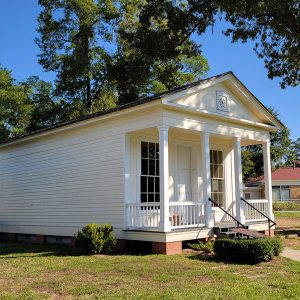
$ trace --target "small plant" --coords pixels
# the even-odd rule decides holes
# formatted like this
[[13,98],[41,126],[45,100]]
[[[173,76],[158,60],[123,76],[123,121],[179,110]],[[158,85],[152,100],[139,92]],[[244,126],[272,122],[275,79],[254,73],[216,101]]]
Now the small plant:
[[277,238],[267,238],[244,240],[246,239],[233,239],[226,238],[215,241],[214,246],[214,251],[219,258],[225,260],[235,262],[254,264],[259,262],[271,260],[274,256],[278,256],[282,250],[282,241]]
[[109,224],[105,224],[101,226],[97,224],[88,224],[79,231],[75,236],[75,240],[77,245],[85,250],[89,253],[93,254],[106,253],[112,253],[116,245],[116,239],[113,233],[113,227]]
[[213,241],[209,241],[206,243],[204,243],[201,241],[199,239],[197,244],[188,244],[188,246],[194,250],[200,251],[204,253],[213,253],[214,243]]

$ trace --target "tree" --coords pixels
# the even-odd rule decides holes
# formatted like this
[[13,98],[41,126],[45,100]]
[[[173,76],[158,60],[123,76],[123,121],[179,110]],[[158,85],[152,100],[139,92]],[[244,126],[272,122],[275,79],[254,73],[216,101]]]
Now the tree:
[[295,156],[297,160],[300,160],[300,138],[297,139],[297,140],[292,143],[292,147],[295,153]]
[[[192,82],[204,76],[209,69],[207,61],[201,54],[199,46],[189,38],[185,38],[184,33],[181,29],[186,22],[180,8],[174,11],[171,1],[163,1],[155,2],[153,6],[152,1],[128,0],[124,1],[120,1],[120,14],[119,25],[117,31],[118,48],[114,56],[113,63],[109,68],[110,80],[116,82],[120,103],[130,102],[138,97],[162,92],[187,83]],[[175,47],[175,43],[177,43],[184,40],[179,47]],[[171,28],[168,23],[177,25]],[[174,47],[169,46],[170,41]]]
[[[253,40],[256,43],[254,49],[259,58],[264,59],[264,64],[268,71],[269,78],[280,77],[282,87],[299,85],[300,77],[300,5],[298,0],[242,0],[237,2],[228,0],[195,0],[179,1],[153,0],[143,7],[141,14],[144,18],[140,18],[141,25],[139,31],[144,31],[143,42],[147,41],[154,46],[156,41],[162,41],[162,51],[167,54],[174,52],[188,39],[195,33],[199,35],[203,34],[209,26],[213,26],[217,17],[224,18],[231,27],[224,29],[224,34],[232,37],[232,42]],[[167,11],[165,23],[168,25],[156,31],[150,30],[145,30],[150,20],[152,23],[160,20],[160,15],[156,11],[164,10]],[[179,37],[178,32],[180,32],[184,38]]]
[[29,121],[25,131],[30,132],[35,131],[47,127],[52,126],[56,124],[61,120],[61,116],[63,112],[63,105],[62,101],[55,100],[55,98],[53,95],[53,89],[52,84],[39,79],[37,76],[31,76],[25,81],[21,84],[27,87],[28,95],[32,108]]
[[[272,168],[275,169],[282,166],[293,166],[295,160],[295,156],[294,151],[292,147],[292,142],[290,138],[290,131],[287,127],[283,127],[283,129],[270,133],[271,153]],[[257,177],[263,175],[263,153],[261,145],[255,145],[243,147],[242,154],[243,177],[245,181],[252,177]],[[274,108],[270,107],[269,110],[277,119],[279,116],[278,112]]]
[[[149,18],[147,24],[140,21],[145,17],[141,12],[152,1],[138,0],[121,1],[105,0],[66,0],[40,0],[39,4],[44,7],[38,19],[38,29],[39,37],[36,41],[41,51],[39,58],[40,63],[46,71],[53,71],[57,73],[55,92],[55,96],[63,97],[69,104],[75,102],[82,105],[78,112],[85,114],[89,112],[96,111],[116,105],[117,101],[124,103],[136,100],[139,97],[163,91],[190,82],[203,76],[208,70],[208,63],[195,43],[188,39],[177,49],[171,53],[166,53],[162,50],[165,41],[157,41],[144,40],[145,32],[165,30],[169,15],[165,16],[166,11],[161,5],[153,8],[157,13],[158,20],[153,22]],[[179,31],[175,33],[181,41],[184,37],[184,34]],[[167,36],[166,41],[172,39]]]
[[16,83],[12,77],[10,71],[4,68],[0,67],[0,141],[3,141],[21,134],[25,133],[30,120],[31,113],[33,108],[30,100],[28,88],[24,85]]
[[111,100],[113,91],[109,89],[109,83],[106,79],[106,66],[107,62],[110,58],[109,52],[105,49],[104,44],[110,41],[112,37],[110,31],[111,21],[117,17],[117,11],[112,1],[108,0],[97,1],[91,0],[40,0],[39,3],[43,9],[39,16],[38,21],[39,25],[37,30],[40,36],[35,40],[42,51],[39,57],[39,62],[46,71],[52,71],[57,72],[55,95],[64,97],[65,101],[70,102],[75,102],[82,101],[83,105],[81,111],[82,114],[93,111],[94,106],[101,96],[106,97],[103,93],[106,92],[108,98]]

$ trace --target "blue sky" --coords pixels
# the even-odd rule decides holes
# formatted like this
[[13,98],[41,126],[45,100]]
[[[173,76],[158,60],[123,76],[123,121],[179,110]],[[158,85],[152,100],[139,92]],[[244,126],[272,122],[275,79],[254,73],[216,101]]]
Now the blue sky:
[[[252,48],[254,47],[252,43],[243,44],[239,43],[235,44],[231,43],[229,39],[221,34],[224,23],[215,24],[213,34],[209,31],[205,35],[196,38],[198,42],[202,44],[202,49],[204,56],[208,59],[211,69],[208,75],[211,76],[230,70],[250,89],[253,94],[267,106],[272,106],[279,111],[281,119],[291,130],[293,140],[297,139],[300,135],[300,87],[282,90],[279,85],[279,80],[270,80],[267,76],[267,71],[264,67],[262,60],[258,59]],[[1,1],[0,16],[0,63],[5,67],[12,70],[14,78],[21,81],[31,75],[38,75],[45,80],[53,80],[53,74],[44,72],[37,61],[38,47],[34,44],[34,39],[37,35],[35,30],[37,25],[36,19],[40,10],[36,0],[11,0],[7,1]]]

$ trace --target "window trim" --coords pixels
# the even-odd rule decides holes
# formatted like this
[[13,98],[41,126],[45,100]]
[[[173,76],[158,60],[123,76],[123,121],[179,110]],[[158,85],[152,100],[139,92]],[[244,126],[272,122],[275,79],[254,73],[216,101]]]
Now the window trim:
[[[156,143],[160,144],[159,143],[159,141],[158,137],[149,135],[137,135],[136,138],[136,154],[137,152],[136,159],[137,172],[136,181],[136,192],[137,190],[136,199],[136,203],[150,203],[148,202],[141,202],[141,188],[140,179],[142,175],[141,172],[141,158],[142,160],[141,153],[141,142]],[[160,203],[158,202],[152,202],[155,203]]]
[[[220,206],[222,207],[226,207],[227,202],[226,199],[226,192],[225,188],[226,184],[226,172],[225,168],[226,162],[226,158],[224,150],[219,147],[211,147],[210,150],[210,154],[212,150],[213,151],[218,151],[222,153],[222,157],[223,159],[222,163],[223,167],[223,178],[214,178],[217,179],[222,180],[223,183],[222,186],[223,201],[223,205]],[[210,176],[211,182],[211,197],[213,193],[212,190],[212,180],[215,179]],[[210,165],[211,167],[212,162],[210,159]],[[211,173],[210,174],[211,176]]]
[[[233,162],[233,158],[231,153],[231,147],[226,143],[222,144],[217,142],[216,143],[212,142],[209,146],[209,149],[212,150],[222,151],[223,153],[223,158],[224,178],[224,185],[223,189],[224,195],[224,208],[227,208],[231,203],[232,202],[228,203],[228,199],[229,199],[234,196],[233,195],[233,189],[230,185],[232,186],[233,182],[232,181],[234,177],[233,176],[233,169],[231,165]],[[212,207],[213,210],[217,210],[220,208],[216,207]],[[230,191],[231,195],[227,195]]]

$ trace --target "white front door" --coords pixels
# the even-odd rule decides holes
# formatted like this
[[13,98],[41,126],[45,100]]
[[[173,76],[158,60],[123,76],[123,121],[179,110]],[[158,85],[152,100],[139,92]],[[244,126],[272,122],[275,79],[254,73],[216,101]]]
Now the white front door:
[[176,166],[175,173],[176,171],[175,178],[176,178],[175,183],[175,197],[176,201],[182,202],[183,201],[192,201],[191,190],[191,147],[177,145],[177,157]]

